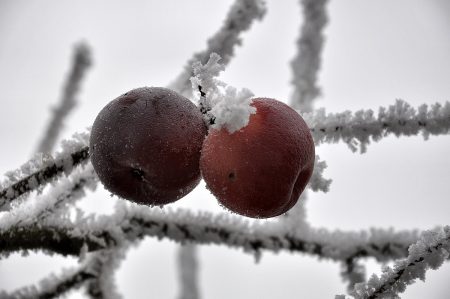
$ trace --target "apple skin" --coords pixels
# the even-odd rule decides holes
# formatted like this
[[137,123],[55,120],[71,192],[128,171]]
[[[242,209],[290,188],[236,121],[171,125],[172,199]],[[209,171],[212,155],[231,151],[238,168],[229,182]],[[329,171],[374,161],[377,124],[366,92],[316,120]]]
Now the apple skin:
[[90,156],[95,170],[106,189],[115,194],[134,202],[149,205],[162,205],[176,201],[190,192],[200,181],[199,159],[203,141],[207,131],[202,115],[198,108],[186,98],[169,89],[154,87],[145,87],[132,90],[115,99],[102,109],[95,120],[92,129],[90,139]]
[[254,218],[268,218],[277,216],[286,212],[294,206],[307,184],[313,172],[315,156],[315,147],[309,128],[299,114],[289,106],[276,100],[267,98],[255,98],[252,104],[256,109],[256,114],[251,115],[247,126],[231,134],[225,129],[210,129],[208,134],[204,141],[200,163],[201,172],[208,188],[223,206],[238,214]]

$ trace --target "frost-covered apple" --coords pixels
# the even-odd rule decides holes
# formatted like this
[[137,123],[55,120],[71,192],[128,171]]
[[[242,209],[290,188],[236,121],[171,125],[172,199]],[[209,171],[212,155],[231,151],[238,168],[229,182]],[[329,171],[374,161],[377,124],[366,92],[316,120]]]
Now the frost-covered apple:
[[93,125],[90,140],[90,153],[93,166],[105,188],[115,194],[132,201],[143,204],[152,205],[161,205],[176,201],[190,192],[200,181],[199,159],[203,141],[207,131],[202,115],[196,106],[186,98],[169,89],[154,87],[145,87],[132,90],[122,95],[111,102],[101,110]]
[[231,133],[224,128],[218,129],[211,128],[204,141],[200,161],[200,168],[207,186],[223,206],[236,213],[253,218],[267,218],[276,216],[284,213],[294,206],[309,180],[313,171],[315,155],[314,143],[308,127],[299,114],[287,105],[274,99],[262,98],[255,98],[251,105],[256,108],[256,113],[251,115],[247,126],[238,131]]

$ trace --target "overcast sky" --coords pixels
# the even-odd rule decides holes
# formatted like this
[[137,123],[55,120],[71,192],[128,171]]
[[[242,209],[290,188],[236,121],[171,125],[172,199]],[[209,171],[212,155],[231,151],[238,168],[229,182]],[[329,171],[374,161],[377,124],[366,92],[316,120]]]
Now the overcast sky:
[[[73,45],[83,39],[92,46],[94,64],[84,83],[77,108],[67,120],[64,132],[66,137],[91,125],[96,115],[106,103],[130,89],[145,86],[165,86],[177,76],[193,53],[205,48],[207,38],[219,28],[233,0],[158,1],[142,0],[120,1],[49,1],[0,0],[0,141],[0,174],[16,168],[32,156],[50,116],[50,108],[57,103],[65,77],[69,69]],[[421,104],[450,101],[450,2],[446,0],[341,0],[329,2],[330,22],[325,32],[326,39],[319,81],[323,94],[315,106],[336,112],[389,106],[399,97],[416,107]],[[322,145],[315,150],[329,165],[325,175],[333,180],[329,194],[311,193],[307,204],[308,220],[313,226],[334,229],[355,230],[376,227],[414,228],[427,229],[439,225],[450,224],[448,195],[450,191],[450,136],[431,137],[426,143],[421,136],[396,138],[390,137],[369,146],[366,154],[352,153],[345,144]],[[346,291],[341,281],[339,265],[296,254],[264,254],[259,264],[254,263],[253,257],[235,249],[212,246],[200,248],[201,262],[201,291],[204,298],[331,298]],[[266,17],[245,34],[243,43],[221,78],[232,86],[249,88],[257,96],[274,98],[288,103],[291,92],[289,63],[295,54],[295,45],[301,22],[301,13],[296,0],[270,0]],[[176,247],[171,242],[146,239],[141,245],[132,249],[117,274],[118,288],[125,298],[175,298],[177,292],[175,257]],[[15,255],[9,259],[0,261],[0,289],[11,290],[37,280],[62,267],[76,264],[76,260],[36,255],[21,257]],[[402,298],[448,298],[450,267],[448,262],[440,270],[427,272],[427,282],[409,287]],[[176,205],[201,210],[220,211],[214,199],[202,185]],[[111,210],[113,200],[102,189],[84,199],[80,205],[89,210]],[[369,274],[379,270],[379,266],[369,260]],[[79,294],[72,294],[70,298],[81,298]]]

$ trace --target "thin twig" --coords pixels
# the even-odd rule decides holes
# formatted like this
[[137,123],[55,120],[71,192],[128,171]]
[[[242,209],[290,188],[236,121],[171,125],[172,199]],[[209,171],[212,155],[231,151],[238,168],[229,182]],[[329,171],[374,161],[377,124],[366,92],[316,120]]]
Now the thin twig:
[[294,75],[291,82],[294,87],[294,92],[291,101],[291,106],[296,109],[300,109],[303,112],[310,112],[313,108],[313,102],[320,93],[320,89],[317,85],[318,72],[321,65],[321,57],[324,40],[324,28],[327,23],[328,19],[326,8],[328,0],[299,0],[302,6],[303,14],[303,23],[300,30],[300,36],[297,42],[297,52],[296,56],[291,63],[292,70]]
[[53,109],[53,116],[47,127],[47,128],[39,145],[37,152],[51,153],[56,143],[58,137],[64,125],[63,124],[64,120],[76,105],[76,96],[80,89],[81,84],[86,72],[92,64],[91,51],[89,47],[86,43],[79,43],[74,48],[72,67],[64,85],[63,92],[58,106]]
[[85,283],[95,278],[95,275],[83,268],[82,268],[69,274],[63,274],[59,276],[52,275],[40,282],[38,287],[34,286],[30,286],[19,289],[9,294],[4,291],[0,291],[0,299],[46,299],[55,298],[60,296],[73,289],[75,289],[81,286]]
[[183,71],[169,87],[186,96],[189,97],[192,91],[190,81],[192,74],[192,66],[193,62],[198,61],[205,63],[208,59],[211,53],[215,52],[221,56],[223,64],[228,64],[234,54],[234,48],[242,43],[240,35],[249,29],[254,21],[263,18],[266,12],[265,3],[263,0],[236,0],[231,7],[222,26],[212,37],[208,39],[207,48],[203,51],[195,54],[187,63]]
[[0,208],[8,204],[13,200],[29,192],[37,189],[42,185],[46,184],[56,179],[56,177],[71,170],[76,166],[86,161],[89,157],[89,147],[84,147],[80,149],[62,156],[58,159],[35,172],[14,183],[6,188],[0,191]]
[[[450,246],[450,227],[448,226],[443,228],[431,231],[425,231],[417,242],[409,247],[409,254],[406,259],[396,262],[392,269],[387,267],[383,269],[383,274],[379,277],[373,274],[367,283],[362,283],[356,284],[354,290],[350,293],[354,298],[361,299],[392,298],[399,298],[397,294],[405,290],[407,285],[411,284],[418,278],[424,280],[427,269],[437,269],[449,258]],[[342,295],[335,298],[346,298]]]

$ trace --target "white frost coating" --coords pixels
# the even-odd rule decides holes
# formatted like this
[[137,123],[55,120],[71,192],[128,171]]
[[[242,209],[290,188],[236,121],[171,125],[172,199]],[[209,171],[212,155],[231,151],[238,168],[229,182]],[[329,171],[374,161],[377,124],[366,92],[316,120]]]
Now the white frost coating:
[[[49,178],[43,178],[42,175],[38,175],[37,173],[51,166],[62,167],[63,171],[66,175],[70,174],[74,166],[72,155],[73,154],[82,150],[89,146],[89,128],[87,131],[73,134],[72,139],[64,140],[61,142],[62,149],[53,156],[46,154],[37,154],[30,160],[23,165],[18,169],[5,173],[6,178],[0,184],[5,189],[0,189],[0,208],[5,204],[5,200],[17,199],[18,193],[13,188],[13,184],[20,182],[25,184],[30,190],[43,188],[44,183],[52,180]],[[38,187],[38,179],[43,186]],[[30,175],[31,177],[27,179]]]
[[20,168],[10,171],[6,172],[4,175],[5,178],[1,181],[0,180],[0,185],[3,189],[12,184],[33,173],[54,163],[54,159],[51,155],[40,153],[36,153],[30,160],[23,164]]
[[85,263],[85,271],[95,273],[96,278],[90,281],[88,285],[88,292],[94,295],[97,294],[101,294],[100,298],[117,299],[123,298],[118,291],[115,279],[115,274],[121,263],[124,259],[129,246],[125,245],[120,247],[108,250],[100,250],[100,251],[88,254]]
[[181,209],[174,211],[169,208],[162,211],[158,209],[152,209],[130,203],[118,202],[115,214],[107,215],[81,217],[73,221],[67,218],[54,217],[50,216],[41,221],[42,228],[57,226],[72,236],[93,240],[97,243],[104,242],[98,236],[106,234],[110,236],[120,245],[124,242],[138,240],[146,236],[165,238],[182,243],[191,242],[198,244],[218,244],[241,248],[248,252],[254,252],[260,249],[272,251],[288,250],[299,251],[337,261],[342,261],[363,252],[381,262],[388,261],[396,258],[405,257],[407,247],[417,241],[418,235],[416,231],[401,231],[374,229],[368,231],[354,232],[331,231],[306,227],[300,230],[293,230],[282,223],[277,222],[259,221],[250,224],[241,217],[233,216],[227,213],[218,215],[207,213],[195,213]]
[[421,105],[417,110],[403,100],[396,100],[395,104],[386,107],[380,107],[377,116],[371,109],[367,110],[360,110],[353,113],[349,111],[338,113],[327,113],[323,107],[310,113],[300,113],[310,128],[316,145],[323,143],[335,143],[343,140],[349,146],[352,151],[356,151],[359,147],[361,153],[364,153],[371,141],[377,141],[390,134],[394,134],[398,137],[403,136],[410,136],[422,133],[425,140],[431,135],[449,134],[450,130],[450,102],[446,102],[442,104],[438,103],[429,106],[425,104]]
[[36,152],[51,153],[54,147],[58,137],[64,126],[64,120],[75,106],[77,105],[77,100],[76,96],[79,91],[83,78],[87,70],[92,65],[91,52],[89,47],[86,43],[82,42],[75,45],[73,57],[73,63],[72,68],[66,80],[63,90],[59,105],[52,109],[53,117],[49,123]]
[[324,40],[323,30],[328,20],[326,9],[327,0],[299,0],[302,6],[303,14],[303,22],[300,31],[300,36],[297,42],[297,52],[296,56],[291,63],[293,74],[293,78],[291,82],[295,88],[291,100],[291,106],[304,112],[308,112],[312,111],[314,99],[321,93],[320,89],[317,85],[317,78],[321,63],[321,57]]
[[[69,280],[76,275],[80,270],[73,268],[71,269],[64,269],[58,275],[52,274],[48,277],[42,280],[36,285],[34,285],[23,287],[11,293],[8,293],[4,291],[0,291],[0,298],[5,299],[21,299],[44,298],[51,298],[61,294],[61,290],[57,289],[64,283]],[[43,293],[48,296],[41,297]]]
[[222,57],[224,65],[228,64],[234,54],[234,48],[242,43],[240,36],[241,33],[249,29],[254,21],[258,19],[262,19],[266,12],[265,3],[263,0],[236,0],[229,11],[223,25],[216,34],[209,39],[207,49],[194,55],[187,63],[183,72],[177,78],[174,82],[169,85],[169,88],[175,90],[189,98],[192,94],[189,81],[192,74],[192,64],[197,61],[205,63],[212,52],[218,53]]
[[308,185],[311,189],[313,191],[318,192],[316,191],[328,192],[332,181],[331,179],[325,179],[323,176],[323,172],[327,167],[326,161],[321,161],[319,156],[317,154],[315,157],[315,164],[314,168],[313,173],[309,182]]
[[[250,115],[256,113],[256,108],[251,105],[253,93],[249,90],[244,88],[239,91],[235,88],[227,85],[216,78],[224,69],[224,65],[217,63],[221,58],[218,54],[212,53],[207,63],[203,65],[198,61],[192,65],[194,75],[191,79],[193,89],[199,97],[199,104],[201,108],[205,109],[205,114],[208,123],[212,123],[210,126],[216,129],[225,128],[231,133],[240,130],[248,124]],[[199,89],[201,86],[201,92]]]
[[55,214],[59,209],[63,208],[72,203],[76,200],[81,198],[85,195],[84,190],[85,187],[91,190],[95,190],[98,180],[91,163],[90,163],[83,168],[79,167],[68,177],[62,178],[53,184],[52,188],[45,193],[25,202],[11,210],[9,213],[5,213],[0,219],[0,230],[4,231],[14,227],[35,223],[50,215]]
[[351,295],[358,299],[373,298],[400,298],[398,294],[404,292],[407,286],[413,283],[418,278],[425,281],[425,274],[428,269],[437,270],[449,256],[450,248],[450,226],[445,227],[423,232],[418,241],[409,247],[409,254],[406,259],[396,262],[393,267],[385,267],[381,276],[373,275],[367,283],[356,284],[355,288]]
[[178,260],[179,292],[178,299],[196,299],[200,298],[199,292],[198,281],[198,269],[197,248],[195,244],[183,244],[178,250]]

